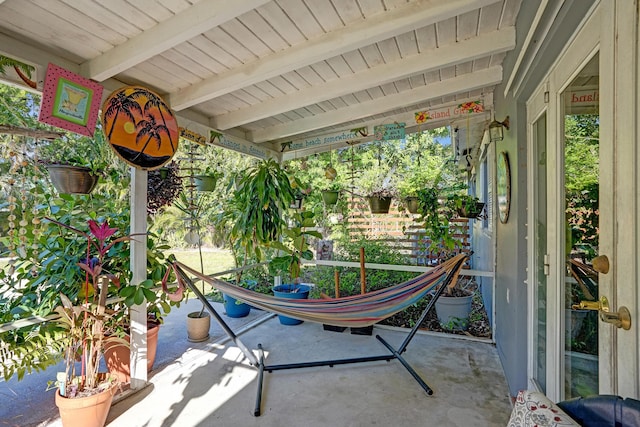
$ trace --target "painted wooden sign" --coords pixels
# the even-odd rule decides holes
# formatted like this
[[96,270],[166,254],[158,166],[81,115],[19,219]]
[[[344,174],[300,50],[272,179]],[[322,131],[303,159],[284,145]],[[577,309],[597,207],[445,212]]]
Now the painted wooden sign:
[[180,137],[199,144],[202,145],[206,145],[207,141],[205,136],[198,133],[194,131],[180,127],[179,129],[180,135]]
[[414,113],[416,123],[419,124],[424,123],[430,120],[447,119],[458,118],[464,116],[481,113],[485,112],[483,100],[476,100],[463,103],[456,106],[452,106],[431,110],[419,111]]
[[105,101],[102,108],[102,119],[103,129],[112,147],[119,157],[129,164],[140,169],[151,170],[159,168],[171,160],[178,147],[179,135],[179,130],[175,115],[164,101],[156,94],[146,88],[137,86],[127,86],[114,91]]
[[405,123],[394,123],[392,124],[386,124],[374,126],[374,140],[380,141],[387,140],[397,140],[405,138]]
[[49,62],[47,69],[43,91],[41,106],[38,120],[45,123],[86,136],[92,137],[95,130],[103,87],[97,83]]

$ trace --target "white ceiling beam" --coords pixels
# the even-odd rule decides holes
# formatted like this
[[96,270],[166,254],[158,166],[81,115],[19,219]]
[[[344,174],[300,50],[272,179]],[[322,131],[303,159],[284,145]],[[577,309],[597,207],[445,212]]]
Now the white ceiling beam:
[[302,119],[251,132],[248,139],[258,143],[299,134],[350,121],[357,120],[373,115],[419,103],[449,95],[474,90],[499,84],[502,79],[502,66],[496,66],[491,68],[463,75],[436,83],[427,85],[419,88],[387,96],[381,99],[376,99]]
[[[364,118],[363,121],[354,123],[348,127],[351,129],[356,128],[366,127],[371,135],[373,127],[382,123],[405,123],[408,125],[415,122],[415,117],[414,113],[417,111],[432,111],[455,107],[464,103],[473,101],[482,100],[485,112],[493,110],[492,99],[492,94],[485,94],[480,96],[461,99],[452,102],[448,102],[435,105],[420,107],[412,111],[391,115],[376,119]],[[308,140],[312,140],[318,138],[321,140],[328,136],[334,135],[342,131],[345,132],[349,129],[339,130],[334,129],[330,130],[322,129],[316,132],[312,132],[292,139],[287,138],[270,142],[274,144],[291,141],[293,145]],[[433,129],[453,123],[459,120],[466,120],[467,116],[454,116],[442,118],[431,119],[420,125],[423,130]],[[367,138],[367,136],[353,137],[352,140],[361,140]],[[475,118],[479,114],[474,114],[470,117]]]
[[[316,154],[334,150],[355,144],[361,144],[373,141],[375,136],[373,135],[367,135],[369,136],[356,138],[348,141],[327,144],[289,151],[282,152],[282,161],[301,158]],[[431,123],[429,126],[420,125],[413,122],[407,124],[404,131],[407,135],[448,125],[449,123],[445,121]],[[474,129],[474,136],[483,130],[490,119],[489,113],[482,113],[469,120],[468,125]]]
[[267,100],[258,104],[222,115],[213,118],[211,124],[218,129],[228,129],[271,116],[327,100],[388,83],[416,74],[450,66],[510,50],[515,48],[515,27],[509,27],[502,30],[485,34],[447,46],[429,50],[413,56],[365,70],[346,77],[307,88],[291,94]]
[[396,8],[323,35],[280,52],[272,54],[262,59],[248,63],[170,94],[169,103],[174,110],[181,110],[293,70],[405,33],[409,31],[451,18],[496,2],[496,0],[450,0],[446,2],[439,0],[418,0],[405,6]]
[[145,31],[99,56],[81,64],[80,73],[84,76],[98,81],[102,81],[117,74],[194,37],[255,8],[259,7],[271,0],[202,0],[187,9]]

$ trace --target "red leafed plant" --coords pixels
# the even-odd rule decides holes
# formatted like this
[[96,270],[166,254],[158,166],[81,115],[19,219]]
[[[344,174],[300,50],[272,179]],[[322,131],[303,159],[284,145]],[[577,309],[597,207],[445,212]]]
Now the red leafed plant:
[[[70,230],[87,239],[87,250],[85,262],[79,262],[77,266],[85,272],[85,279],[78,297],[78,302],[75,306],[69,297],[61,293],[61,306],[55,308],[60,317],[57,321],[63,329],[67,330],[65,355],[66,367],[64,378],[56,378],[61,395],[68,397],[79,397],[94,394],[112,386],[114,379],[110,378],[104,380],[98,372],[100,359],[103,355],[105,338],[109,333],[109,320],[112,315],[105,307],[109,284],[120,286],[119,278],[112,272],[107,271],[104,266],[110,249],[117,243],[131,239],[131,236],[112,238],[118,229],[110,228],[106,221],[101,223],[92,220],[88,220],[89,234],[75,228],[52,219],[46,218],[51,222]],[[78,359],[80,363],[80,373],[77,372]]]

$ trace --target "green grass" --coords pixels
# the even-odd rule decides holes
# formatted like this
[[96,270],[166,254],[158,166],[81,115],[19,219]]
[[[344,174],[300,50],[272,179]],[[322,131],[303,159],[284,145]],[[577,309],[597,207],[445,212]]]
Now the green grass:
[[[227,250],[213,249],[202,249],[202,258],[204,270],[204,274],[208,275],[232,269],[235,267],[231,252]],[[171,249],[164,255],[174,254],[178,261],[198,271],[201,271],[200,257],[198,249],[184,250]],[[204,289],[200,281],[197,286],[212,301],[222,302],[222,297],[209,283],[204,283]],[[191,292],[189,298],[194,297]]]
[[[234,262],[231,253],[227,250],[203,248],[202,252],[204,271],[205,276],[234,268]],[[198,249],[186,250],[181,250],[173,249],[168,251],[165,255],[174,254],[178,261],[198,271],[201,271],[200,259]]]

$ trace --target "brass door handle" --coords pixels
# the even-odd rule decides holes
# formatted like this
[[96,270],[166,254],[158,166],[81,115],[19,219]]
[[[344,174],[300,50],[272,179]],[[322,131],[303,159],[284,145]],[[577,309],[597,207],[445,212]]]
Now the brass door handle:
[[631,326],[631,316],[629,310],[624,306],[620,306],[618,312],[611,312],[608,300],[605,296],[602,296],[599,301],[582,301],[578,304],[572,305],[572,309],[578,309],[595,310],[599,312],[600,319],[605,322],[613,324],[618,328],[622,328],[625,330],[629,330]]

